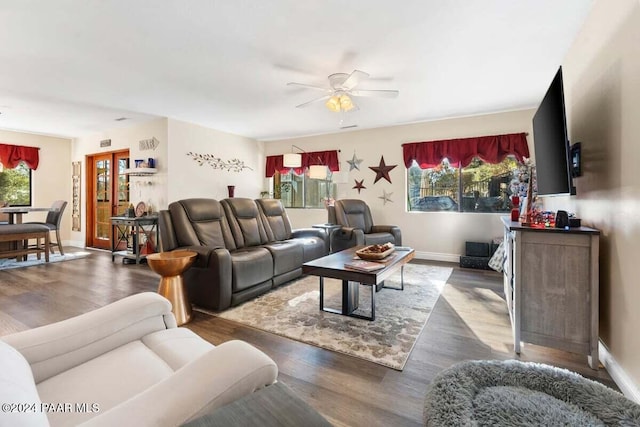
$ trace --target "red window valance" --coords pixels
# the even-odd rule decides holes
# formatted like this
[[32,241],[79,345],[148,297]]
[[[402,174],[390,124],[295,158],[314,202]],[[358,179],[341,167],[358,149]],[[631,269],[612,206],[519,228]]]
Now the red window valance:
[[508,155],[514,155],[520,162],[525,157],[529,158],[529,151],[526,138],[526,133],[518,133],[516,134],[509,134],[445,140],[409,143],[403,144],[403,156],[405,165],[408,169],[414,160],[418,163],[419,167],[423,169],[434,167],[440,164],[445,157],[453,165],[457,166],[460,161],[463,167],[468,166],[474,157],[478,157],[487,163],[499,163]]
[[4,144],[0,144],[0,161],[4,167],[10,169],[15,168],[22,160],[31,169],[37,169],[39,162],[39,147],[30,147]]
[[[306,152],[301,154],[301,167],[293,169],[295,174],[299,175],[303,173],[307,167],[314,165],[325,165],[333,172],[339,171],[338,150],[330,150],[328,151]],[[290,169],[283,166],[283,155],[275,155],[266,157],[265,177],[270,178],[278,171],[281,173],[288,173]]]

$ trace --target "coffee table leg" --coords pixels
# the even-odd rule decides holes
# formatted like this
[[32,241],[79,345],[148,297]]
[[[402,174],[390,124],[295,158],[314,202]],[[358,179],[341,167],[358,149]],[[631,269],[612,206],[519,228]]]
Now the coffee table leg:
[[371,316],[370,320],[372,321],[375,320],[375,297],[376,291],[375,286],[371,286]]
[[404,265],[402,265],[400,269],[401,279],[400,287],[394,287],[386,286],[383,281],[382,284],[382,288],[387,289],[395,290],[399,290],[403,291],[404,289]]
[[324,311],[324,278],[325,277],[321,276],[319,278],[320,289],[319,302],[319,307],[321,311]]
[[350,315],[354,311],[358,309],[359,301],[359,283],[345,280],[342,280],[342,314],[346,315]]

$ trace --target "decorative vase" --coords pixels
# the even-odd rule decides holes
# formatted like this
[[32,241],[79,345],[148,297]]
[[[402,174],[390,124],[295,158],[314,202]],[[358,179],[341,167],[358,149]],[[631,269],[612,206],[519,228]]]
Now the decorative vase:
[[512,206],[511,215],[511,221],[514,222],[518,222],[519,220],[520,208],[519,204],[520,202],[519,196],[515,195],[514,195],[512,196],[511,197]]
[[228,187],[227,185],[228,193],[228,197],[233,199],[235,191],[235,186],[231,185],[229,185]]

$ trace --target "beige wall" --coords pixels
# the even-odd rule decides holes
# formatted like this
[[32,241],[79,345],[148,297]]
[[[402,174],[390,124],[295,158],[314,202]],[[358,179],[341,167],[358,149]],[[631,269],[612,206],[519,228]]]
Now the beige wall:
[[[61,238],[64,244],[68,244],[71,227],[71,187],[72,171],[69,159],[71,155],[71,140],[69,139],[0,130],[0,143],[39,147],[39,166],[32,174],[32,205],[36,207],[48,207],[56,200],[66,200],[68,204],[61,223]],[[23,221],[44,221],[47,213],[33,212],[24,217]]]
[[[228,196],[227,185],[235,185],[235,197],[258,198],[263,187],[264,165],[264,144],[250,138],[239,136],[181,121],[168,119],[169,159],[168,202],[182,199],[196,197],[223,199]],[[237,172],[226,169],[215,169],[207,163],[200,166],[187,152],[212,155],[226,162],[233,159],[238,159],[250,168]]]
[[[86,155],[129,149],[132,168],[134,159],[146,159],[152,156],[156,161],[157,174],[149,177],[130,176],[130,199],[134,205],[141,201],[151,205],[156,209],[166,208],[167,202],[168,146],[167,129],[167,119],[163,118],[124,128],[114,129],[75,139],[73,143],[73,149],[66,161],[71,169],[71,161],[82,161],[81,188],[82,199],[81,206],[81,232],[71,232],[72,245],[84,247],[86,240]],[[139,141],[152,138],[153,136],[160,142],[155,150],[139,151]],[[107,147],[100,147],[100,140],[111,139],[111,145]]]
[[612,355],[634,382],[637,391],[640,383],[640,288],[638,282],[638,262],[640,256],[640,4],[637,0],[599,1],[595,4],[581,31],[569,51],[563,64],[570,141],[582,143],[584,176],[576,180],[577,196],[572,198],[570,205],[586,223],[602,230],[600,269],[600,337]]
[[[355,152],[358,158],[363,159],[359,170],[350,171],[348,183],[338,185],[338,198],[358,198],[366,201],[371,208],[374,222],[381,224],[394,224],[402,227],[403,243],[415,248],[419,257],[439,260],[458,261],[459,255],[464,253],[464,241],[486,241],[503,236],[498,214],[435,212],[406,212],[406,169],[403,163],[401,143],[522,132],[530,133],[533,110],[517,111],[383,128],[339,133],[312,137],[265,142],[265,155],[282,154],[290,151],[292,143],[307,151],[340,149],[341,170],[350,168],[345,160],[350,160]],[[288,209],[294,227],[303,227],[327,221],[326,209]],[[390,173],[392,184],[383,179],[374,184],[375,173],[368,168],[378,165],[382,155],[387,165],[398,165]],[[355,179],[364,179],[365,190],[360,193],[353,189]],[[384,190],[391,195],[392,203],[384,204],[380,197]]]

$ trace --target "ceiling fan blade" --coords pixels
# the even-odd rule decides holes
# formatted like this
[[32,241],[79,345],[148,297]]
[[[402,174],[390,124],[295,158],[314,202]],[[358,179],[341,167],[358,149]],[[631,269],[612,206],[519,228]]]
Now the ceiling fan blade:
[[360,81],[365,79],[369,77],[369,74],[359,70],[354,70],[344,82],[343,81],[342,87],[348,90],[349,90],[355,87]]
[[287,86],[297,86],[305,88],[320,90],[328,93],[331,92],[331,89],[324,87],[299,83],[294,82],[291,82],[287,83]]
[[320,97],[307,102],[296,106],[296,108],[304,108],[312,104],[320,102],[326,100],[330,98],[330,95],[326,95],[321,97]]
[[353,90],[349,92],[354,96],[373,97],[394,98],[399,95],[399,90]]

